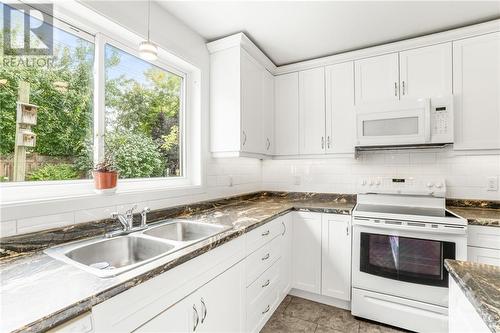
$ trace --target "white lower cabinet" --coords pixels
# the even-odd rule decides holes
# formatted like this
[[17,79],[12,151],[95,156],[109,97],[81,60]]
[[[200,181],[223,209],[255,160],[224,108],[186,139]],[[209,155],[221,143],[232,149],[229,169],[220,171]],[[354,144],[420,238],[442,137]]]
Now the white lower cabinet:
[[487,333],[491,332],[483,320],[479,315],[474,307],[466,297],[453,278],[450,278],[449,289],[449,327],[448,332],[453,333]]
[[468,226],[468,236],[467,259],[470,261],[493,265],[500,266],[500,228],[484,226],[470,225],[472,226]]
[[328,296],[343,300],[350,301],[351,291],[351,220],[350,215],[322,214],[322,278],[321,291],[322,295]]
[[280,223],[283,229],[281,236],[281,248],[280,271],[280,283],[279,287],[280,291],[280,297],[283,298],[287,295],[291,288],[292,282],[292,246],[293,224],[292,213],[288,213],[288,214],[280,218]]
[[293,288],[317,294],[321,294],[321,214],[305,212],[296,212],[293,216],[293,247],[292,252],[293,280],[292,284]]
[[243,263],[239,263],[215,278],[211,281],[196,291],[146,323],[134,332],[238,332],[243,330],[244,318],[243,314],[244,304],[243,282],[244,268]]
[[289,293],[292,287],[297,290],[317,295],[327,302],[328,297],[344,301],[350,301],[350,269],[351,233],[350,216],[307,212],[292,212],[275,219],[230,242],[145,282],[95,306],[91,314],[75,323],[66,323],[57,328],[62,332],[74,327],[99,332],[259,332],[269,319],[285,296]]

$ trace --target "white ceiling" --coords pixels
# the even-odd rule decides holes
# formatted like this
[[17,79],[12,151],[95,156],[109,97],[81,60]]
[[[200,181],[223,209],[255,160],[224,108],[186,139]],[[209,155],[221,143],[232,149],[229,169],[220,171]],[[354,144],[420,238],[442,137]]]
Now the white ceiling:
[[258,45],[261,50],[268,55],[275,64],[281,65],[366,47],[440,31],[493,19],[500,18],[500,1],[401,1],[397,2],[381,1],[365,1],[361,2],[351,1],[243,1],[239,2],[209,1],[159,1],[161,5],[208,41],[214,40],[238,32],[243,32]]

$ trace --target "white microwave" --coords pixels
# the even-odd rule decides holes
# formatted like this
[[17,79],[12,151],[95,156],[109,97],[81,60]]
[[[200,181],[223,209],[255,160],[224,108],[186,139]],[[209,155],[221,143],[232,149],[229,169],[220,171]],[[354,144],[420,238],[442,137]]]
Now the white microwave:
[[377,104],[363,105],[356,107],[357,146],[360,147],[416,145],[453,143],[453,96],[428,98],[414,100],[408,100]]

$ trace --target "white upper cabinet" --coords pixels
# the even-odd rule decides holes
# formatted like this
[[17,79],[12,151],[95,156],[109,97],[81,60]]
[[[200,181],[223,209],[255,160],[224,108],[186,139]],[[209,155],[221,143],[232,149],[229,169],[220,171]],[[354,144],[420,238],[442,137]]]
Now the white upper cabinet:
[[299,153],[303,155],[312,154],[320,154],[325,152],[326,145],[325,130],[325,67],[321,67],[299,72]]
[[464,39],[453,42],[453,87],[455,99],[455,149],[500,149],[500,32]]
[[400,52],[400,93],[401,99],[409,98],[413,99],[434,97],[439,96],[448,96],[452,94],[452,50],[451,43],[446,43]]
[[354,98],[354,62],[347,62],[326,67],[325,73],[326,89],[326,153],[354,153],[354,149],[356,136]]
[[274,139],[275,143],[274,152],[275,155],[297,155],[299,152],[299,82],[298,73],[289,73],[291,74],[280,75],[275,77],[275,96]]
[[451,43],[444,43],[435,45],[413,49],[355,61],[356,80],[355,84],[356,104],[363,104],[393,101],[401,99],[414,99],[441,96],[449,96],[452,92],[452,54]]
[[365,104],[369,103],[391,101],[399,99],[399,65],[398,52],[384,55],[368,58],[355,61],[355,73],[356,77],[355,88],[355,92],[356,104]]
[[241,50],[241,139],[241,149],[243,152],[260,154],[264,152],[262,118],[263,114],[264,98],[262,86],[263,86],[265,69],[255,60],[243,50]]
[[244,156],[261,158],[270,153],[271,145],[267,140],[272,141],[272,132],[263,127],[268,119],[272,119],[273,107],[272,77],[266,68],[273,68],[274,66],[256,46],[246,37],[242,34],[236,34],[208,44],[210,54],[210,120],[211,150],[214,157]]
[[264,72],[262,88],[263,100],[263,113],[262,117],[263,123],[263,142],[264,146],[263,148],[266,155],[272,155],[274,150],[274,79],[273,75],[266,70]]

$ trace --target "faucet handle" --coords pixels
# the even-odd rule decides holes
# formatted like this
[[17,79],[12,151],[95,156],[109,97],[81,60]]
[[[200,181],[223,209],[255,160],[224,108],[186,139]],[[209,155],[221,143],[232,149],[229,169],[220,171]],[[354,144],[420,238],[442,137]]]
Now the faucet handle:
[[126,214],[127,216],[131,216],[133,215],[133,211],[137,208],[137,204],[134,204],[130,209],[126,210]]
[[147,218],[147,213],[150,212],[150,208],[148,207],[144,207],[141,213],[141,225],[143,228],[146,224]]

